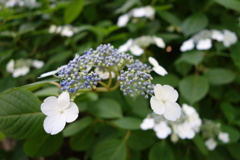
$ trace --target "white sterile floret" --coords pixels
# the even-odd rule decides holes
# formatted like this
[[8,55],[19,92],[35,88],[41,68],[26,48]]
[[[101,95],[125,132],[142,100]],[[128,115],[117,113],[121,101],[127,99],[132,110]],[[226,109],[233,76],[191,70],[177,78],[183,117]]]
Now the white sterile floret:
[[189,40],[183,42],[183,43],[180,48],[180,51],[183,52],[190,50],[192,50],[194,47],[194,40],[193,39],[189,39]]
[[223,43],[225,47],[230,47],[231,45],[236,43],[237,41],[237,37],[235,33],[228,30],[224,30],[223,35],[224,33],[224,38]]
[[155,72],[160,75],[163,76],[169,73],[161,66],[159,64],[155,58],[151,57],[148,58],[149,63],[153,65],[153,68],[154,72]]
[[145,118],[141,124],[140,123],[140,127],[143,131],[144,130],[152,129],[154,127],[155,123],[153,118]]
[[225,143],[228,143],[229,141],[229,134],[225,132],[220,132],[218,135],[218,139]]
[[178,98],[178,92],[172,87],[168,85],[163,85],[157,84],[154,88],[154,92],[155,96],[151,97],[150,102],[152,110],[157,114],[163,115],[166,119],[172,121],[176,121],[181,115],[181,109],[178,103],[176,103],[176,101]]
[[146,6],[145,9],[145,13],[146,17],[150,19],[154,19],[155,12],[154,8],[150,6]]
[[12,59],[7,63],[6,68],[7,72],[12,73],[14,72],[14,60]]
[[212,44],[211,39],[202,39],[198,41],[196,45],[196,48],[199,50],[206,50],[211,48],[212,46]]
[[47,117],[45,118],[43,126],[44,126],[44,130],[48,133],[52,135],[54,135],[62,131],[67,123],[68,123],[72,122],[76,120],[78,116],[79,110],[77,106],[74,102],[70,102],[70,97],[68,92],[62,92],[58,98],[53,96],[51,96],[45,99],[43,103],[41,105],[41,110]]
[[128,41],[119,47],[118,51],[121,53],[121,52],[125,52],[129,50],[129,49],[133,43],[133,41],[134,40],[130,39]]
[[144,50],[138,46],[136,45],[134,45],[130,47],[130,51],[131,51],[133,55],[138,56],[142,55],[144,52]]
[[154,131],[156,132],[156,136],[161,139],[165,139],[166,137],[172,133],[171,129],[165,121],[162,121],[160,122],[154,126]]
[[20,76],[23,76],[27,74],[30,70],[31,69],[27,66],[22,66],[22,67],[14,69],[14,73],[13,71],[12,75],[15,79],[16,78]]
[[44,62],[39,60],[33,60],[32,62],[32,66],[38,69],[43,67],[44,66]]
[[189,124],[190,123],[183,123],[181,124],[174,124],[172,125],[174,133],[178,135],[181,139],[190,139],[194,138],[195,134],[194,130],[193,130]]
[[224,38],[224,36],[222,32],[217,30],[212,30],[211,38],[220,42],[222,42]]
[[60,71],[60,70],[64,69],[67,65],[63,65],[65,66],[62,66],[53,71],[50,71],[42,74],[37,78],[42,78],[54,75]]
[[212,138],[210,138],[206,141],[205,142],[206,147],[210,150],[214,150],[216,148],[217,144],[217,142]]
[[124,27],[128,22],[130,18],[129,14],[123,14],[125,15],[121,15],[118,19],[117,24],[117,26],[122,27]]
[[136,8],[132,10],[132,16],[134,17],[138,17],[136,18],[141,17],[145,17],[146,15],[146,11],[145,7],[139,7],[141,8]]
[[[96,69],[95,67],[95,71],[94,69],[95,73],[97,73],[102,80],[104,80],[109,79],[110,75],[108,70],[104,69],[100,69],[98,66]],[[111,77],[114,78],[115,77],[115,73],[113,72],[109,72],[111,73]]]
[[160,48],[165,48],[165,43],[162,38],[154,36],[152,37],[156,45]]

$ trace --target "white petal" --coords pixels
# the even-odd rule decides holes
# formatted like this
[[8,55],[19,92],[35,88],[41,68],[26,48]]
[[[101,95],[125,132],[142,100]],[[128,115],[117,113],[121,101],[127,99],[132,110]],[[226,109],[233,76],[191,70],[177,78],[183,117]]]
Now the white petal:
[[212,30],[212,33],[211,38],[220,42],[223,41],[224,37],[223,33],[217,30]]
[[49,29],[49,33],[55,33],[55,32],[57,28],[57,26],[55,25],[51,25]]
[[162,101],[157,100],[154,95],[153,97],[151,97],[150,101],[151,107],[154,112],[154,113],[162,115],[160,114],[163,114],[165,112],[164,103],[163,105]]
[[75,103],[71,102],[69,107],[66,109],[65,109],[63,113],[65,117],[67,123],[69,123],[75,121],[77,119],[79,111],[78,107]]
[[162,38],[154,36],[153,38],[156,45],[160,48],[165,48],[165,44]]
[[176,121],[179,117],[180,119],[181,113],[181,109],[179,105],[180,104],[178,104],[175,102],[170,103],[172,102],[166,102],[165,105],[165,110],[164,114],[163,114],[166,119],[172,121]]
[[52,115],[57,114],[59,110],[58,107],[58,105],[57,98],[53,96],[49,96],[51,97],[46,98],[42,104],[41,105],[41,110],[44,114],[49,116]]
[[145,7],[140,7],[142,8],[136,8],[132,10],[132,16],[135,17],[142,17],[146,16],[146,11]]
[[155,123],[153,118],[145,118],[141,124],[140,127],[142,130],[146,130],[151,129],[153,128]]
[[169,73],[163,68],[163,67],[159,65],[160,66],[153,67],[154,72],[155,72],[159,75],[163,76]]
[[39,60],[33,60],[32,65],[34,67],[38,69],[43,67],[44,66],[44,62]]
[[149,57],[148,60],[150,64],[154,66],[154,67],[159,66],[159,65],[158,61],[154,58],[153,57]]
[[70,102],[70,97],[68,92],[64,92],[62,93],[61,93],[57,100],[58,102],[58,103],[60,110],[63,110],[67,108],[68,106],[69,108]]
[[192,39],[190,39],[184,42],[183,43],[180,48],[180,51],[184,52],[190,50],[192,50],[194,47],[194,40]]
[[164,94],[164,100],[170,102],[176,102],[178,98],[178,92],[171,86],[167,85],[163,85],[163,88],[164,92],[163,90]]
[[7,63],[6,68],[7,72],[12,73],[14,72],[14,60],[12,59]]
[[23,67],[15,69],[13,73],[13,77],[16,78],[17,77],[26,75],[30,70],[31,69],[27,66],[23,66]]
[[168,126],[166,122],[163,121],[154,126],[154,131],[156,132],[156,136],[161,139],[165,139],[169,134],[171,134],[172,131],[171,130],[169,126]]
[[224,39],[223,43],[225,47],[229,47],[231,45],[236,43],[237,41],[237,37],[235,33],[228,30],[224,30]]
[[229,134],[224,132],[220,132],[218,135],[218,139],[225,143],[228,143],[229,141]]
[[216,148],[217,144],[217,142],[212,138],[208,139],[206,142],[205,140],[205,144],[209,150],[214,150]]
[[121,27],[125,26],[128,22],[130,18],[131,17],[127,14],[123,14],[125,15],[120,16],[118,19],[117,25],[120,27]]
[[54,135],[62,131],[64,128],[66,124],[65,116],[64,115],[59,113],[60,114],[51,115],[53,116],[48,116],[45,118],[43,126],[44,126],[44,130],[48,133],[52,135]]
[[144,52],[144,50],[138,46],[136,45],[130,47],[130,51],[131,51],[133,55],[138,56],[142,55]]
[[212,46],[212,44],[211,39],[202,39],[204,40],[199,40],[197,43],[196,48],[199,50],[206,50],[211,48]]
[[145,11],[146,17],[148,17],[150,19],[154,19],[155,11],[153,7],[149,6],[147,6],[146,8],[145,6]]
[[128,51],[131,46],[133,42],[132,38],[131,40],[130,38],[128,41],[119,47],[118,51],[119,53]]
[[55,70],[53,71],[47,72],[40,75],[38,78],[42,78],[56,74],[58,72]]
[[185,114],[189,116],[190,115],[197,113],[195,109],[193,107],[186,104],[183,104],[182,106],[182,110],[183,110]]

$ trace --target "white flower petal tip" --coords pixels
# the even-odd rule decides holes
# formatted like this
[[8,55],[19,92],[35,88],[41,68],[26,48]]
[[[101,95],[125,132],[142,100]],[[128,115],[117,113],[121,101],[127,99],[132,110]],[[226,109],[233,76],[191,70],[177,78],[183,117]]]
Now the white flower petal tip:
[[45,118],[43,126],[45,131],[50,134],[53,135],[57,134],[63,130],[66,124],[72,122],[76,120],[78,116],[79,110],[76,104],[72,102],[70,102],[70,97],[68,92],[62,92],[58,98],[57,98],[53,96],[46,98],[42,104],[41,105],[41,110],[47,117]]
[[181,114],[181,108],[177,102],[176,104],[177,97],[178,99],[178,94],[176,90],[172,87],[168,85],[163,85],[157,84],[154,88],[154,92],[155,96],[151,97],[150,102],[152,110],[157,114],[163,115],[166,119],[171,121],[175,121],[180,118]]
[[190,39],[184,42],[183,43],[180,48],[180,51],[183,52],[190,50],[192,50],[194,47],[194,40],[192,39]]
[[145,118],[141,124],[140,127],[142,130],[146,130],[151,129],[153,128],[155,123],[154,124],[154,119],[152,118]]
[[162,38],[154,36],[153,39],[156,45],[160,48],[165,48],[165,43]]
[[211,38],[220,42],[222,42],[224,40],[224,36],[223,33],[217,30],[212,30]]
[[223,35],[224,33],[224,38],[223,43],[225,47],[229,47],[237,42],[238,39],[236,34],[235,33],[228,30],[224,30]]
[[212,44],[211,39],[201,39],[203,40],[199,40],[197,43],[196,48],[199,50],[207,50],[211,48],[212,46]]
[[126,26],[126,25],[128,22],[130,18],[131,17],[127,14],[125,14],[121,16],[118,18],[117,26],[119,27],[123,27]]
[[41,74],[38,78],[42,78],[54,75],[66,67],[66,65],[60,67],[56,70],[52,71]]
[[155,58],[151,57],[148,58],[149,63],[153,65],[153,71],[157,73],[159,75],[164,76],[169,73],[161,66],[159,64]]
[[156,131],[156,135],[159,139],[163,139],[168,138],[166,137],[172,133],[171,129],[165,121],[161,121],[161,122],[155,125],[154,128],[155,133]]
[[205,144],[209,151],[210,149],[211,151],[215,149],[217,145],[217,142],[212,138],[208,139],[206,142],[205,140]]
[[142,55],[144,52],[144,50],[140,47],[136,45],[134,45],[130,47],[130,51],[131,51],[133,55],[138,56]]
[[224,143],[228,143],[229,141],[229,134],[224,132],[220,132],[218,135],[218,139],[222,141]]

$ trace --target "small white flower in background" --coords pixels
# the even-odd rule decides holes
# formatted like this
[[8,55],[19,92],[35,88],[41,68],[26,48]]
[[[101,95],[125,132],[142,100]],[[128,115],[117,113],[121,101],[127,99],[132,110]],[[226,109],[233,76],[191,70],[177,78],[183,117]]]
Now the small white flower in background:
[[13,7],[17,6],[20,7],[25,7],[25,6],[29,8],[35,8],[40,6],[40,4],[35,0],[8,0],[5,4],[5,6],[10,8]]
[[62,35],[60,36],[72,37],[78,30],[79,29],[70,25],[66,25],[62,26],[51,25],[49,29],[49,33],[56,33]]
[[163,115],[166,119],[172,121],[176,121],[181,115],[181,108],[178,103],[176,103],[177,98],[178,100],[178,92],[172,87],[168,85],[163,85],[157,84],[154,88],[154,92],[155,96],[151,97],[150,102],[152,110],[157,114]]
[[165,48],[165,43],[162,38],[155,36],[143,36],[133,39],[129,39],[127,42],[120,46],[119,47],[118,51],[121,52],[125,52],[129,50],[130,50],[133,55],[138,56],[142,55],[144,53],[144,49],[151,45],[151,44],[155,44],[157,47],[161,48]]
[[212,138],[211,138],[206,141],[205,142],[206,147],[210,150],[211,150],[211,151],[215,149],[217,145],[217,142]]
[[189,39],[189,40],[183,42],[183,43],[180,48],[180,51],[183,52],[190,50],[192,50],[194,47],[194,40],[193,39]]
[[225,143],[228,143],[229,141],[229,134],[225,132],[220,132],[218,135],[218,139]]
[[198,41],[196,45],[197,50],[207,50],[211,48],[212,47],[212,43],[211,39],[202,39]]
[[39,60],[33,60],[32,62],[32,66],[38,69],[43,67],[44,66],[44,62]]
[[223,43],[225,47],[230,47],[231,45],[236,43],[238,39],[237,38],[236,34],[235,33],[228,30],[224,30],[223,35],[224,33],[224,38]]
[[135,8],[131,10],[127,13],[123,15],[121,15],[118,19],[117,24],[119,27],[123,27],[127,25],[127,24],[132,17],[136,18],[140,18],[145,17],[150,19],[153,20],[155,15],[155,11],[153,7],[149,6],[147,6],[143,7]]
[[65,66],[62,66],[53,71],[50,71],[42,74],[37,78],[42,78],[54,75],[66,67],[68,65],[63,65]]
[[[95,73],[97,73],[102,80],[104,80],[109,79],[110,75],[108,70],[106,69],[100,69],[98,66],[96,69],[95,67],[95,71],[94,69]],[[114,78],[115,77],[115,73],[113,72],[109,72],[111,73],[111,77]]]
[[12,59],[7,63],[6,68],[7,72],[12,73],[14,72],[14,60]]
[[212,33],[211,38],[220,42],[222,42],[224,38],[224,36],[222,32],[217,30],[212,30]]
[[143,131],[144,130],[152,129],[154,127],[155,123],[153,118],[145,118],[141,124],[140,123],[140,127]]
[[43,126],[45,131],[50,134],[53,135],[57,134],[63,130],[66,124],[66,123],[70,123],[76,120],[78,116],[79,110],[77,106],[74,102],[70,102],[70,97],[68,92],[62,92],[58,98],[53,96],[51,96],[45,99],[43,103],[41,105],[41,110],[47,117],[45,118]]
[[149,57],[148,60],[151,65],[153,65],[153,68],[154,72],[155,72],[160,75],[163,76],[169,73],[161,66],[159,64],[155,58],[151,57]]
[[14,72],[12,74],[13,77],[15,78],[26,75],[30,70],[31,69],[27,66],[22,66],[22,67],[14,69]]
[[125,15],[121,15],[118,19],[117,24],[118,27],[122,27],[126,26],[126,25],[128,22],[130,18],[129,14],[123,14]]
[[162,121],[158,123],[154,126],[154,131],[156,132],[156,136],[160,139],[164,139],[169,135],[172,133],[171,129],[165,121]]
[[175,134],[182,139],[190,139],[194,138],[195,134],[195,132],[194,131],[188,123],[183,123],[181,124],[173,124],[172,127]]

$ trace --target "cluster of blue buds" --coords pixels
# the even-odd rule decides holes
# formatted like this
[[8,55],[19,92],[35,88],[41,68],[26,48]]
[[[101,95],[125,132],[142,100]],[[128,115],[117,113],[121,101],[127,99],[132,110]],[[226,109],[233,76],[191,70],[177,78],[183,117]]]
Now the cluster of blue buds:
[[63,91],[67,91],[71,93],[75,93],[82,89],[87,89],[92,90],[96,89],[99,84],[101,84],[102,79],[100,78],[99,73],[94,72],[94,68],[100,68],[104,71],[110,72],[114,72],[116,79],[116,84],[120,84],[120,89],[123,91],[124,95],[129,95],[133,96],[137,94],[140,94],[148,98],[148,94],[153,94],[153,90],[154,86],[151,82],[152,78],[150,74],[151,68],[138,60],[134,60],[132,56],[128,54],[117,52],[119,51],[109,44],[105,45],[101,45],[96,48],[96,50],[91,49],[84,52],[82,56],[76,55],[74,59],[69,62],[63,69],[58,72],[58,76],[61,80],[60,84]]

